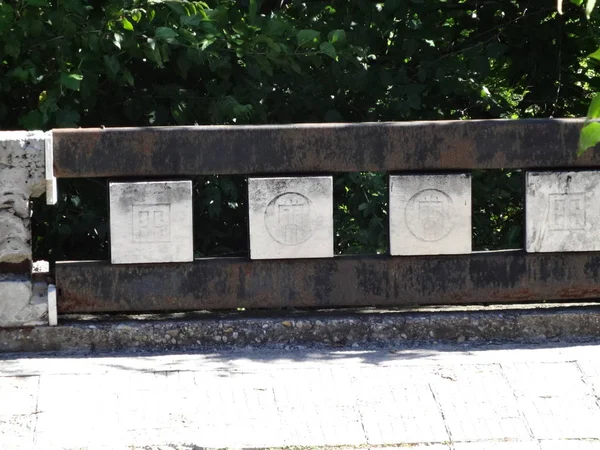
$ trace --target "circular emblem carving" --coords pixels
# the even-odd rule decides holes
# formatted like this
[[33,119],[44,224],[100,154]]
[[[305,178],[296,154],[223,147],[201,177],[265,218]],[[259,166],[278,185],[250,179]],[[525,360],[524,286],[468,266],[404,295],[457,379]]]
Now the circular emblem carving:
[[312,219],[312,203],[307,197],[301,194],[293,192],[289,192],[276,196],[267,206],[264,219],[266,228],[271,237],[276,241],[285,245],[295,245],[300,244],[308,240],[312,235],[314,231],[314,225]]
[[410,232],[419,240],[431,242],[437,241],[447,236],[454,226],[454,221],[450,214],[452,202],[451,198],[444,192],[436,189],[427,189],[417,193],[410,198],[405,209],[405,216],[406,224]]

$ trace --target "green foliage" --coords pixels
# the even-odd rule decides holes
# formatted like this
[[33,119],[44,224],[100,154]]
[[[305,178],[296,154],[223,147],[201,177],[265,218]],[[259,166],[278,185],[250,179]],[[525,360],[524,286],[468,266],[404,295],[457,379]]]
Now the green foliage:
[[[274,2],[247,0],[247,8],[232,0],[18,0],[0,3],[0,119],[3,129],[45,129],[65,127],[324,122],[340,122],[568,116],[584,114],[590,91],[598,90],[600,81],[581,60],[597,47],[594,35],[586,32],[582,8],[567,3],[562,17],[546,0],[479,2],[474,0],[386,1],[355,0],[351,2],[293,1],[278,9],[271,6]],[[55,257],[70,257],[84,248],[104,248],[103,234],[91,224],[104,216],[106,192],[92,187],[96,182],[69,181],[61,184],[62,203],[50,211],[37,204],[33,220],[37,231],[47,233],[36,245],[36,253],[43,258],[56,246]],[[340,252],[379,252],[387,249],[385,175],[364,173],[336,175],[336,249]],[[217,176],[196,178],[196,254],[236,254],[246,249],[243,179]],[[495,226],[492,235],[476,228],[482,246],[505,245],[504,236],[515,232],[517,212],[513,220],[475,223],[475,227]],[[503,199],[505,209],[518,201]],[[500,187],[488,193],[493,196],[507,188]],[[511,184],[507,176],[493,180]]]
[[586,120],[580,134],[578,154],[581,155],[588,149],[595,146],[596,144],[600,142],[600,123],[593,121],[600,118],[600,95],[596,95],[592,100],[588,109]]
[[386,253],[388,249],[387,178],[383,173],[366,173],[358,173],[340,174],[334,178],[334,196],[336,203],[334,210],[335,246],[336,253],[346,253],[351,254],[364,253],[379,254]]
[[[584,152],[600,143],[600,124],[594,122],[600,118],[600,96],[596,95],[590,104],[584,125],[581,131],[578,147],[578,156],[582,155]],[[590,67],[589,75],[597,77],[597,71],[593,69],[594,65],[600,62],[600,48],[597,48],[594,52],[588,55],[588,59],[592,60],[585,64],[586,67]],[[585,8],[586,19],[590,20],[596,4],[596,0],[587,0]],[[574,4],[581,7],[583,0],[570,0]],[[558,0],[558,10],[562,15],[562,0]],[[599,90],[596,82],[595,87],[595,92]],[[597,23],[594,23],[593,27],[597,28]]]
[[521,171],[511,171],[495,170],[493,171],[474,171],[472,180],[473,200],[473,250],[493,250],[523,248],[522,229],[524,222],[523,211],[524,181]]
[[70,259],[77,260],[108,259],[108,245],[107,241],[109,232],[108,217],[108,189],[106,181],[96,179],[81,181],[58,179],[58,189],[62,196],[60,204],[56,207],[46,207],[44,198],[38,198],[33,201],[34,220],[32,222],[32,227],[34,254],[52,261]]

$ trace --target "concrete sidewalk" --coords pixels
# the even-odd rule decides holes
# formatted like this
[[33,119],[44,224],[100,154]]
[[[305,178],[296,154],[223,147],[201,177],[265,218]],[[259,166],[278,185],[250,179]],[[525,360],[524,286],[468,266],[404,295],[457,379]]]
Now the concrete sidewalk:
[[600,449],[600,341],[592,344],[511,347],[486,345],[479,347],[455,346],[343,351],[296,349],[286,351],[249,349],[210,354],[142,355],[127,354],[94,358],[55,356],[5,355],[0,361],[0,449],[92,449],[99,448],[196,449],[202,447],[348,446],[369,448],[391,446],[423,450],[501,450]]

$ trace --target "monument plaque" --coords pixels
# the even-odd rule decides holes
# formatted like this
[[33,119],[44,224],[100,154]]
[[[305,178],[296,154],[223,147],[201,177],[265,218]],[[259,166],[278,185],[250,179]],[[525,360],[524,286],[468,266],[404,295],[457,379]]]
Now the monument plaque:
[[115,264],[124,263],[179,262],[193,261],[192,186],[191,181],[162,181],[160,182],[139,182],[129,183],[117,182],[109,184],[110,208],[111,262]]
[[389,205],[390,235],[390,254],[395,255],[426,255],[471,253],[471,178],[469,174],[446,174],[444,175],[404,175],[390,176]]
[[332,177],[319,177],[259,178],[248,178],[249,204],[250,250],[251,259],[303,258],[333,257],[333,186]]
[[526,251],[531,252],[553,252],[596,251],[600,250],[600,228],[596,225],[600,219],[600,207],[597,200],[600,195],[600,171],[581,171],[579,172],[528,172],[526,179]]

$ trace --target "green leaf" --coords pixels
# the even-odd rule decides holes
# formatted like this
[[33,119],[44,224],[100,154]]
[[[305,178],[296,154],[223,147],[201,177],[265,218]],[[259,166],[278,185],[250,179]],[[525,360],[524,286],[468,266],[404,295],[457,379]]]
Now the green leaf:
[[295,60],[291,59],[289,61],[289,65],[292,70],[298,74],[302,74],[302,70],[298,63]]
[[590,58],[592,58],[598,61],[600,61],[600,49],[599,47],[596,51],[589,55],[587,56]]
[[189,70],[192,65],[192,61],[189,54],[189,50],[185,51],[187,52],[181,52],[178,54],[177,61],[177,65],[179,69],[181,72],[183,78],[186,79]]
[[320,48],[321,52],[335,60],[337,57],[336,51],[334,45],[329,42],[324,42],[320,44]]
[[125,68],[122,71],[124,79],[125,79],[126,83],[130,85],[130,86],[134,86],[134,79],[129,69]]
[[593,10],[595,6],[596,0],[587,0],[585,12],[586,12],[586,17],[589,19]]
[[43,117],[40,111],[36,109],[36,110],[31,111],[24,116],[19,119],[20,124],[26,129],[29,130],[40,129],[44,128],[44,122]]
[[340,45],[345,43],[346,41],[346,35],[345,31],[341,29],[337,29],[329,33],[328,37],[328,41],[333,44],[337,44]]
[[7,55],[17,58],[19,56],[21,47],[20,42],[15,39],[14,39],[7,41],[4,48]]
[[199,25],[202,21],[203,20],[202,16],[198,15],[193,15],[191,16],[181,16],[180,19],[180,23],[182,27],[195,27]]
[[212,37],[214,38],[210,38],[202,40],[201,50],[205,50],[217,40],[216,37]]
[[582,128],[579,141],[578,150],[578,155],[582,155],[586,150],[594,146],[600,142],[600,122],[592,122],[587,124]]
[[0,3],[0,32],[9,29],[12,22],[14,18],[14,13],[13,8],[9,5],[5,3]]
[[169,43],[176,42],[176,39],[175,39],[178,35],[176,31],[171,28],[167,27],[159,27],[156,29],[155,36],[158,40],[159,39],[169,42]]
[[132,10],[132,14],[131,17],[134,22],[139,23],[142,17],[142,12],[138,9],[134,9],[136,10]]
[[[583,0],[570,0],[571,3],[577,5],[577,6],[581,6],[583,4]],[[562,1],[561,2],[562,4]]]
[[117,48],[121,49],[121,43],[123,40],[123,35],[118,33],[114,33],[113,36],[113,43]]
[[249,0],[249,18],[251,23],[252,23],[256,20],[257,14],[258,9],[257,0]]
[[129,31],[133,31],[134,29],[132,23],[125,18],[124,17],[121,21],[121,23],[124,29]]
[[104,55],[103,59],[106,67],[109,78],[114,80],[120,68],[120,64],[117,57],[114,55]]
[[22,82],[24,82],[28,80],[29,76],[29,71],[25,70],[23,67],[19,66],[13,70],[12,75],[15,78]]
[[315,30],[305,29],[298,32],[296,36],[298,46],[302,46],[309,43],[317,43],[320,36],[320,32]]
[[588,108],[587,116],[587,120],[590,120],[600,118],[600,95],[596,95],[592,100],[589,107]]
[[72,109],[68,108],[57,112],[56,117],[56,122],[59,127],[76,127],[80,119],[80,114],[76,111]]
[[60,83],[67,88],[73,90],[78,91],[80,88],[81,80],[83,79],[83,75],[74,73],[64,73],[64,72],[60,74]]

